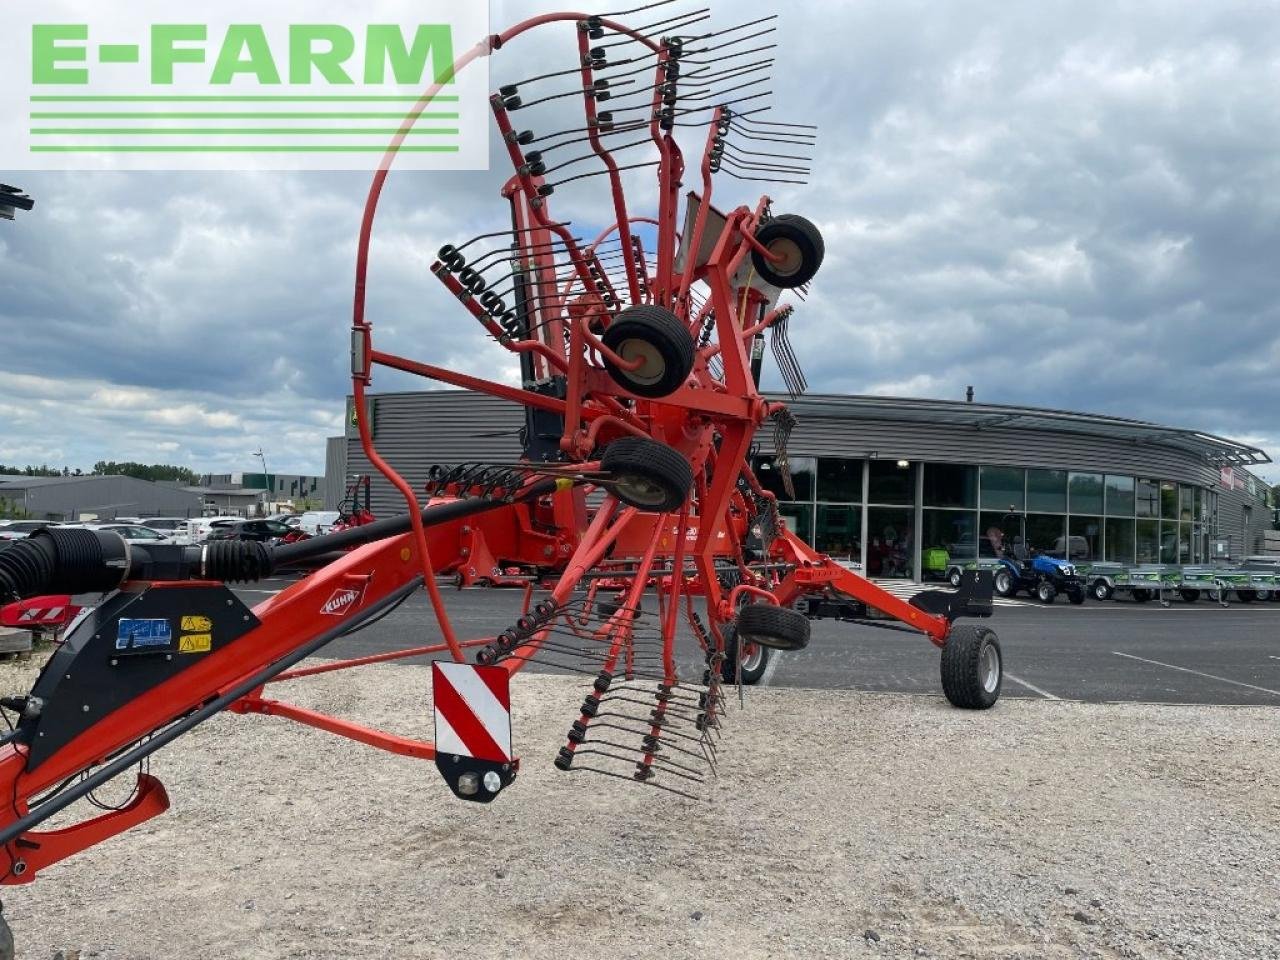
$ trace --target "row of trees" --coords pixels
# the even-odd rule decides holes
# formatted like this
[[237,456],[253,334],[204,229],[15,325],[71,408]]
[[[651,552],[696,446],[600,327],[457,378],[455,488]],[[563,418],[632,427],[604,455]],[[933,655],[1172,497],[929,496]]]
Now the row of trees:
[[46,465],[18,467],[0,464],[0,475],[10,475],[36,477],[80,476],[91,475],[121,475],[149,481],[177,481],[191,485],[199,483],[199,476],[189,468],[163,464],[145,464],[133,462],[98,461],[87,474],[79,468],[72,469],[68,467],[58,468]]

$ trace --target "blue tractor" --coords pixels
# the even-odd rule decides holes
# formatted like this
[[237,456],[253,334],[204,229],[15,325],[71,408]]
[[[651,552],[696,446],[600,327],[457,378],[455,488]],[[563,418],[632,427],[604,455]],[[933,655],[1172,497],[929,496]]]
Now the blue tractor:
[[1028,545],[1025,534],[1025,516],[1009,514],[1004,519],[1006,526],[1013,522],[1018,523],[1019,535],[1014,538],[1013,543],[1003,542],[997,550],[999,565],[995,571],[993,585],[995,594],[1002,597],[1012,597],[1023,591],[1046,604],[1052,604],[1059,594],[1065,594],[1073,605],[1084,604],[1086,585],[1071,562],[1036,549]]

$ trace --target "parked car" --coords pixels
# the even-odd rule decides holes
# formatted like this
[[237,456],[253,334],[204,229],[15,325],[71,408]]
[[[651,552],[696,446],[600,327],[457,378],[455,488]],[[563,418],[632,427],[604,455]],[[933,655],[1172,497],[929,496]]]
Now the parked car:
[[281,521],[269,519],[238,520],[230,523],[223,522],[216,524],[208,536],[208,541],[229,540],[245,540],[263,542],[290,542],[300,539],[305,539],[309,536]]
[[173,542],[166,533],[138,524],[114,522],[102,523],[64,524],[63,528],[80,529],[113,532],[121,536],[128,543],[142,545]]
[[38,529],[48,526],[58,526],[59,524],[47,521],[29,520],[0,520],[0,541],[7,541],[24,539]]
[[244,518],[236,516],[225,515],[192,519],[187,522],[187,527],[189,542],[193,544],[199,544],[205,542],[208,538],[211,530],[215,524],[226,524],[236,522]]
[[330,527],[338,521],[340,514],[336,511],[310,511],[302,514],[298,525],[302,531],[312,536],[321,535],[328,532]]
[[191,543],[188,528],[188,518],[168,517],[154,517],[142,520],[141,525],[163,533],[176,543],[185,544]]

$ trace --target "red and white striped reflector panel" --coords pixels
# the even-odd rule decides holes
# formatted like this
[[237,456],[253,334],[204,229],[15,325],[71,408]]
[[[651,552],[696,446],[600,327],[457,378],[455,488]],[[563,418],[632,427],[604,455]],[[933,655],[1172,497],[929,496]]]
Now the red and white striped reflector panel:
[[80,609],[70,603],[72,597],[63,595],[32,598],[0,608],[0,626],[23,628],[29,628],[35,626],[65,626]]
[[512,761],[509,683],[510,675],[505,668],[436,660],[433,664],[435,743],[438,752],[502,763]]

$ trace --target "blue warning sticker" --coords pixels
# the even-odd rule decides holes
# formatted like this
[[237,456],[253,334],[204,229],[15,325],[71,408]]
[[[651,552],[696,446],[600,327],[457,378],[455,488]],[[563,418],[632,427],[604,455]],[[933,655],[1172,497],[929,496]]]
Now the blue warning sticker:
[[156,649],[171,646],[173,639],[173,632],[169,619],[120,619],[118,623],[116,646],[117,651]]

